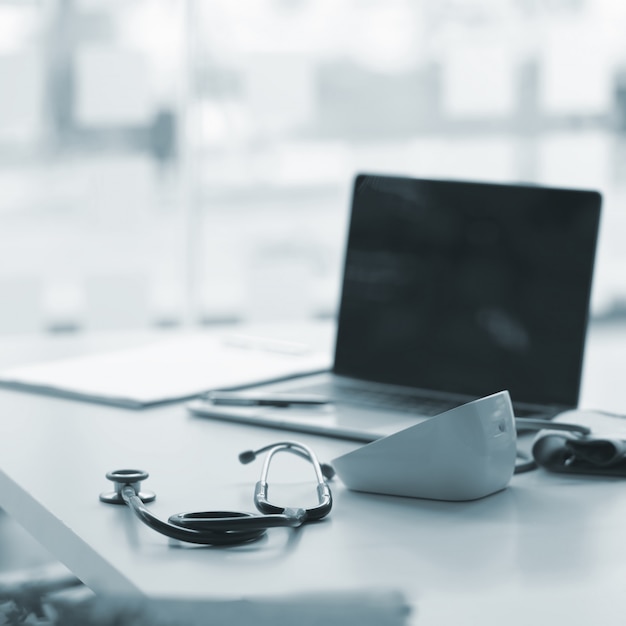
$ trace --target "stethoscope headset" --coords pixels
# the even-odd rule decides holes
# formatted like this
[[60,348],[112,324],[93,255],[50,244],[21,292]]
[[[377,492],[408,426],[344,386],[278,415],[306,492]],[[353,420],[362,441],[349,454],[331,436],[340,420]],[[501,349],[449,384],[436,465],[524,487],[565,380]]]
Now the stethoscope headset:
[[[283,441],[254,450],[243,451],[239,456],[239,461],[244,464],[254,461],[260,453],[267,452],[259,481],[255,484],[254,503],[261,515],[228,511],[208,511],[174,514],[164,521],[154,516],[145,505],[156,498],[155,493],[141,490],[141,482],[147,479],[149,474],[143,470],[125,469],[108,472],[105,476],[114,483],[114,490],[100,494],[100,500],[106,503],[127,505],[140,520],[154,530],[170,538],[190,543],[206,545],[233,545],[252,542],[261,539],[269,528],[282,527],[296,528],[310,522],[321,520],[330,513],[332,506],[332,493],[326,481],[334,477],[334,469],[329,465],[320,463],[312,450],[306,445],[291,441]],[[268,476],[271,459],[280,451],[290,452],[309,461],[314,468],[318,504],[311,508],[291,508],[274,505],[268,501]]]

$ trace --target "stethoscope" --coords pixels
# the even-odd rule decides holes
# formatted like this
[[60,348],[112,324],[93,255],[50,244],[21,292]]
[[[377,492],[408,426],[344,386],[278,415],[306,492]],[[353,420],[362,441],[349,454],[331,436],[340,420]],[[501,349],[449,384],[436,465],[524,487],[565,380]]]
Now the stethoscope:
[[[306,445],[291,441],[283,441],[254,450],[242,452],[239,456],[239,461],[244,464],[254,461],[259,453],[267,452],[259,480],[256,484],[254,494],[254,504],[263,515],[226,511],[209,511],[174,514],[164,521],[153,515],[145,505],[156,498],[155,493],[141,490],[141,482],[147,479],[149,474],[143,470],[125,469],[108,472],[105,477],[114,483],[114,490],[100,494],[100,500],[106,503],[127,505],[139,519],[152,529],[170,538],[195,544],[212,545],[231,545],[252,542],[264,536],[268,528],[283,527],[296,528],[306,523],[322,519],[330,513],[332,506],[332,494],[326,481],[334,477],[334,469],[329,465],[320,463],[312,450]],[[271,459],[280,451],[290,452],[307,460],[312,464],[315,473],[318,504],[311,508],[292,508],[276,506],[268,501],[268,476]]]

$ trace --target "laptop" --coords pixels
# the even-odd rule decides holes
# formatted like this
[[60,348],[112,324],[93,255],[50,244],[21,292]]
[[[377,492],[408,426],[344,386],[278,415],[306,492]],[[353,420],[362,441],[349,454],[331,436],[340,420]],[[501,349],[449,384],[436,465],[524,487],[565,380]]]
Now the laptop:
[[366,441],[390,434],[466,402],[508,389],[516,416],[547,418],[578,406],[602,196],[597,191],[361,174],[355,177],[332,370],[250,388],[246,393],[316,394],[332,401],[320,407],[228,407],[195,400],[189,407],[193,414]]

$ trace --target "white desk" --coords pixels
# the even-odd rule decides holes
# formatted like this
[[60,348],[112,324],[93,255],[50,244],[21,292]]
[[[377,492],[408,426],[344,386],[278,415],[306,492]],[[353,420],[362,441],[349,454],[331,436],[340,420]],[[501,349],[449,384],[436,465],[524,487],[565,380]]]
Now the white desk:
[[[0,505],[94,590],[217,598],[252,597],[319,590],[386,588],[400,589],[416,604],[418,624],[559,624],[620,623],[626,613],[626,482],[552,475],[539,471],[515,477],[507,491],[470,503],[447,503],[349,493],[339,482],[334,485],[335,506],[329,520],[294,531],[274,529],[260,543],[229,549],[173,547],[166,539],[138,523],[126,508],[99,503],[97,494],[109,488],[104,472],[122,467],[141,467],[152,473],[145,487],[158,492],[152,510],[163,518],[174,512],[213,509],[252,510],[252,491],[261,465],[240,466],[237,453],[285,437],[285,433],[190,417],[180,404],[143,411],[126,410],[0,389]],[[599,329],[591,333],[582,406],[626,410],[626,389],[611,385],[611,376],[621,375],[620,359],[626,359],[626,332],[612,333]],[[269,494],[285,504],[300,504],[287,499],[305,494],[312,500],[310,469],[298,459],[282,459],[270,476],[279,482]],[[354,448],[357,444],[297,434],[289,435],[312,446],[324,461]],[[68,338],[68,352],[77,352],[75,340]],[[54,339],[54,354],[60,354],[62,340]],[[8,354],[18,343],[7,342]]]

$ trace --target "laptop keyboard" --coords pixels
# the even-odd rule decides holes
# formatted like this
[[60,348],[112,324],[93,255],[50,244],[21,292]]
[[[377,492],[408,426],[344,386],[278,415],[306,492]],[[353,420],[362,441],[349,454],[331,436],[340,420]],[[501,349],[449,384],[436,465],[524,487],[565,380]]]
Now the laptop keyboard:
[[324,385],[317,388],[308,388],[307,391],[329,395],[335,402],[380,409],[386,409],[416,413],[427,416],[433,416],[455,407],[461,403],[450,400],[428,398],[412,395],[405,395],[379,389],[367,389],[360,387],[352,387],[344,385],[332,385],[330,395],[328,392],[330,388]]
[[[435,398],[406,393],[399,393],[391,389],[383,389],[374,383],[370,386],[352,385],[348,382],[335,380],[305,386],[297,390],[326,397],[334,402],[377,409],[390,410],[413,413],[429,417],[434,416],[461,405],[472,399]],[[538,419],[551,419],[558,411],[547,411],[539,407],[529,408],[523,408],[515,407],[515,417],[528,417]]]

